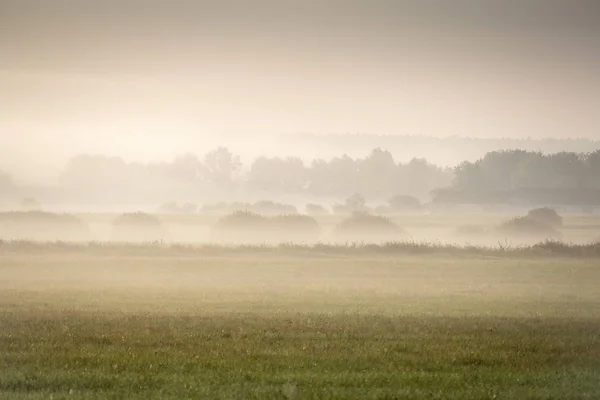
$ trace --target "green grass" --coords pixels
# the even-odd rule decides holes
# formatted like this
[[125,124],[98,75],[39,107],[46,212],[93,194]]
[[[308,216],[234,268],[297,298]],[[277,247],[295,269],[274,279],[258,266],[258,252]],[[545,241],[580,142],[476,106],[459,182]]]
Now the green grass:
[[600,262],[599,258],[503,257],[484,256],[462,257],[431,255],[382,256],[376,252],[326,254],[321,252],[290,253],[269,249],[258,252],[192,252],[185,255],[151,254],[147,253],[81,252],[70,248],[34,253],[22,251],[0,252],[0,398],[21,399],[73,398],[172,399],[192,398],[321,399],[333,398],[372,399],[600,399]]

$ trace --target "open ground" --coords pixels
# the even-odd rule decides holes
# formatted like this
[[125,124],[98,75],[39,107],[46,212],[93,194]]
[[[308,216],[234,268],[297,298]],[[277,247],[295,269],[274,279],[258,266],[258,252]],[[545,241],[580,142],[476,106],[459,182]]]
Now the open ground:
[[550,258],[546,253],[459,251],[440,255],[432,251],[419,255],[385,251],[378,248],[335,251],[325,248],[266,247],[189,249],[156,245],[79,247],[66,245],[4,243],[0,248],[0,397],[17,399],[100,398],[373,398],[482,399],[486,398],[591,399],[600,397],[600,257],[576,254]]

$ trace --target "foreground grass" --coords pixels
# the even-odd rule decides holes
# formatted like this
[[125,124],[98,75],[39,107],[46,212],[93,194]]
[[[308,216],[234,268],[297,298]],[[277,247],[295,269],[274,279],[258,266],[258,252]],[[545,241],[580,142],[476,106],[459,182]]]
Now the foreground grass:
[[189,254],[185,257],[112,255],[56,250],[31,255],[24,252],[7,252],[0,257],[0,398],[21,399],[73,398],[92,399],[118,398],[127,399],[237,398],[316,399],[338,398],[363,399],[600,399],[600,265],[596,258],[460,258],[417,256],[395,258],[371,253],[328,256],[323,254],[258,253]]
[[29,399],[54,397],[101,398],[418,398],[455,399],[510,398],[598,398],[600,387],[600,347],[598,339],[599,322],[590,320],[420,317],[304,314],[270,317],[248,314],[209,316],[90,315],[73,313],[13,314],[2,317],[0,368],[0,396]]

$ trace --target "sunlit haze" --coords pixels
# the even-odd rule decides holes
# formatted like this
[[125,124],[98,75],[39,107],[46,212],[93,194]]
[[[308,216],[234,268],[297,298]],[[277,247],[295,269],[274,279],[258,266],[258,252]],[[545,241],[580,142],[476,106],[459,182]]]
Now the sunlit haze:
[[487,137],[576,137],[599,138],[600,108],[600,7],[597,1],[398,1],[334,0],[315,2],[287,1],[105,1],[101,2],[4,0],[0,2],[0,146],[8,150],[1,166],[23,171],[18,162],[31,158],[48,167],[63,165],[67,157],[79,152],[109,153],[137,160],[165,159],[192,149],[201,152],[216,145],[224,134],[235,135],[242,148],[261,148],[257,134],[325,133],[352,133]]

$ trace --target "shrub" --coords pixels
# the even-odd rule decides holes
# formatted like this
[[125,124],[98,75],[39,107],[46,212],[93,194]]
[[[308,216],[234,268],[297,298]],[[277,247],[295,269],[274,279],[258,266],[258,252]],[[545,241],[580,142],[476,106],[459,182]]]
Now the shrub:
[[113,222],[113,240],[122,241],[154,241],[163,240],[166,235],[166,230],[161,220],[154,215],[142,212],[134,212],[132,213],[125,213],[118,216]]
[[337,225],[334,231],[334,239],[339,240],[358,242],[375,241],[396,241],[406,237],[406,233],[388,218],[381,216],[373,215],[362,212],[355,212],[354,214]]
[[527,214],[527,218],[534,220],[552,227],[554,228],[558,228],[562,227],[563,223],[562,217],[554,209],[547,207],[531,209]]
[[308,241],[317,239],[319,228],[318,224],[314,218],[308,216],[296,214],[284,215],[277,216],[270,218],[252,212],[245,211],[241,212],[235,212],[220,219],[213,228],[213,239],[218,241],[250,243],[278,243],[298,241]]
[[421,210],[422,206],[420,200],[415,197],[407,195],[398,195],[393,197],[388,201],[390,209],[395,212],[417,211]]
[[499,233],[516,237],[528,237],[536,239],[559,239],[562,235],[551,226],[527,216],[525,217],[516,217],[503,223],[498,229]]
[[220,203],[211,204],[207,204],[203,205],[200,209],[200,213],[205,214],[226,214],[231,211],[230,210],[230,206],[228,203],[224,202],[220,202]]
[[190,214],[196,212],[198,207],[192,203],[185,203],[180,206],[174,202],[170,202],[164,204],[159,207],[159,212],[166,214]]
[[21,239],[45,241],[85,241],[92,240],[92,236],[88,226],[82,220],[75,216],[70,214],[63,214],[40,211],[20,211],[12,212],[0,213],[0,237],[8,239]]
[[277,237],[279,242],[314,241],[317,239],[319,231],[319,225],[313,217],[305,215],[295,214],[275,216],[270,221],[272,226],[273,232]]
[[260,237],[266,235],[269,222],[267,218],[259,214],[254,213],[250,211],[234,211],[233,213],[221,218],[212,229],[212,236],[213,240],[229,242],[261,242]]
[[359,193],[355,193],[355,194],[349,197],[345,200],[344,204],[334,204],[332,208],[335,214],[350,214],[360,212],[367,212],[368,210],[364,196]]
[[308,203],[305,207],[306,211],[307,214],[313,216],[321,216],[328,215],[329,213],[326,208],[321,205],[317,204]]
[[296,208],[292,205],[285,204],[281,203],[277,203],[272,201],[263,200],[257,202],[252,205],[251,210],[257,213],[265,215],[288,214],[293,214],[298,212]]

